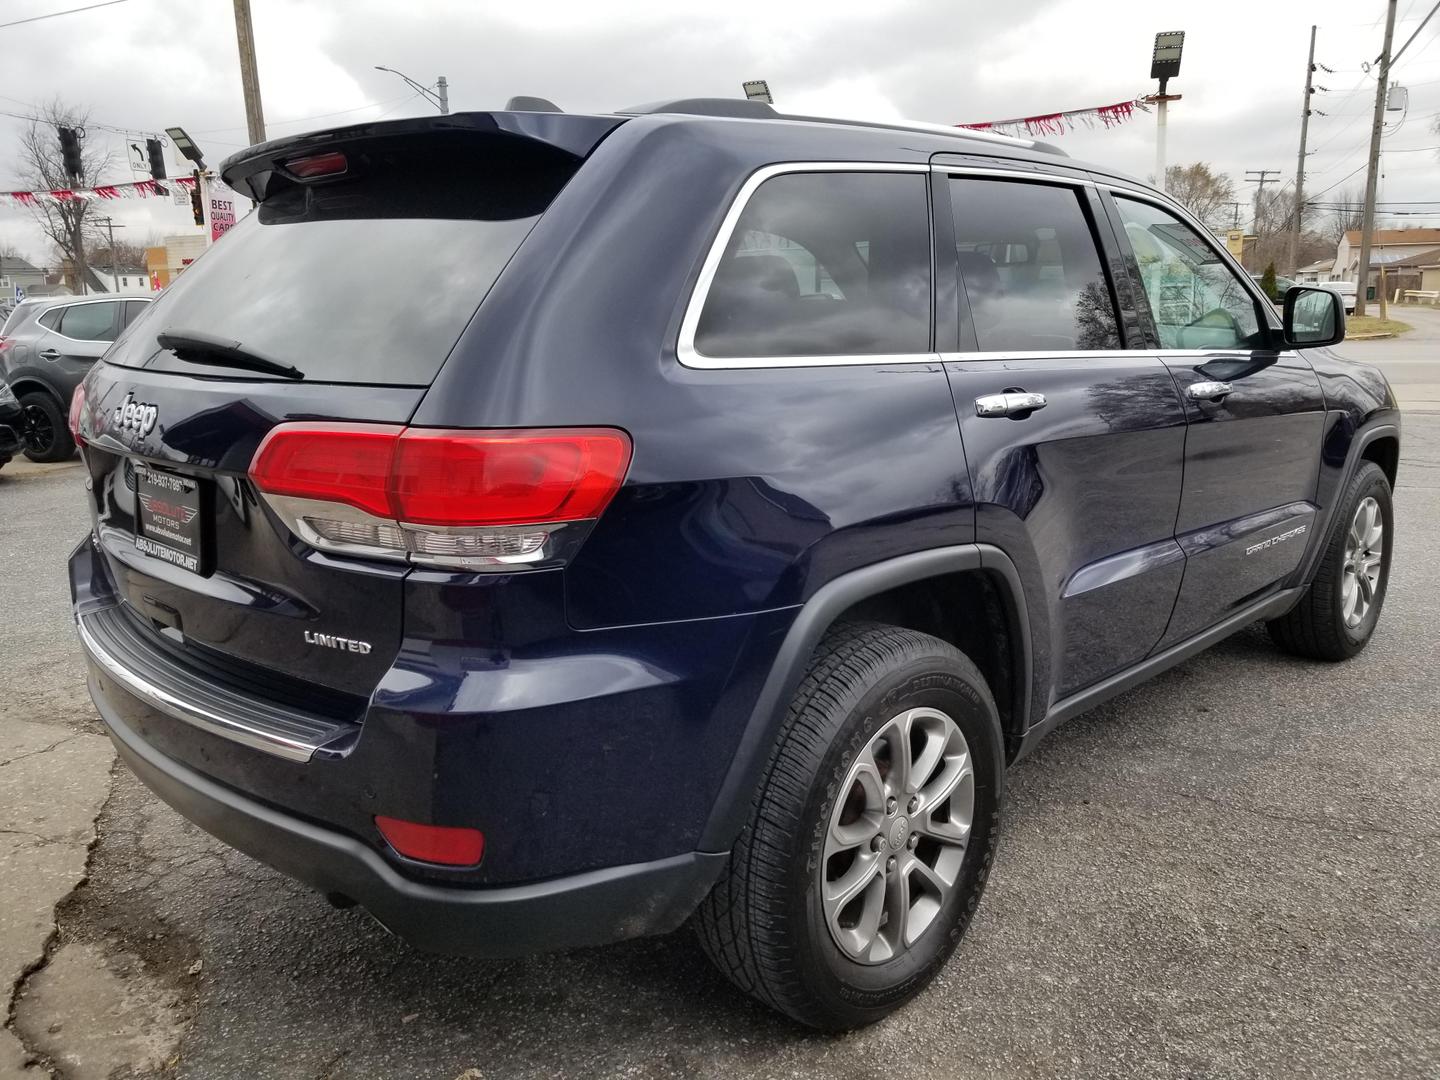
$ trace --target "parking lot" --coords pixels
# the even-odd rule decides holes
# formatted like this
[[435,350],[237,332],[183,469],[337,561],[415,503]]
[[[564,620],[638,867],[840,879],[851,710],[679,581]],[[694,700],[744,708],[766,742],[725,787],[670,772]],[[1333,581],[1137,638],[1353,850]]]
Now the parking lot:
[[[873,1028],[836,1039],[806,1033],[749,1002],[712,971],[688,933],[597,950],[499,963],[433,958],[408,950],[357,910],[345,911],[218,844],[157,801],[112,757],[88,702],[65,589],[64,558],[86,531],[79,465],[0,470],[0,650],[6,670],[0,720],[0,962],[19,990],[0,1049],[0,1076],[172,1075],[182,1077],[637,1077],[934,1076],[1416,1077],[1440,1075],[1440,567],[1433,540],[1440,528],[1440,319],[1425,312],[1412,336],[1345,348],[1389,369],[1408,411],[1396,503],[1398,541],[1384,617],[1371,647],[1354,662],[1330,667],[1282,657],[1258,626],[1062,728],[1012,774],[1006,832],[980,913],[949,967],[920,1000]],[[41,914],[57,901],[56,933]]]

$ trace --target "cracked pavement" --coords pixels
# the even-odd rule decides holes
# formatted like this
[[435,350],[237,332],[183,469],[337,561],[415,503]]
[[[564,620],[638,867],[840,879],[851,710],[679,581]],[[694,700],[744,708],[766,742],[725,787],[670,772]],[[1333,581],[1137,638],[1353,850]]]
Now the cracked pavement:
[[[603,949],[493,963],[423,956],[394,940],[359,911],[336,911],[304,888],[220,845],[157,801],[112,757],[86,698],[64,583],[63,558],[86,528],[75,469],[0,478],[0,605],[7,676],[0,721],[0,964],[21,993],[0,1036],[0,1077],[399,1078],[599,1076],[748,1078],[792,1076],[969,1075],[992,1077],[1429,1077],[1440,1074],[1440,566],[1432,539],[1440,525],[1440,414],[1407,413],[1397,506],[1398,544],[1384,617],[1369,650],[1349,665],[1315,665],[1281,656],[1258,626],[1063,727],[1011,775],[1007,828],[978,918],[949,966],[919,1001],[874,1028],[835,1039],[802,1032],[744,999],[709,968],[687,932]],[[1397,357],[1407,372],[1434,347],[1399,339],[1367,345],[1367,358]]]

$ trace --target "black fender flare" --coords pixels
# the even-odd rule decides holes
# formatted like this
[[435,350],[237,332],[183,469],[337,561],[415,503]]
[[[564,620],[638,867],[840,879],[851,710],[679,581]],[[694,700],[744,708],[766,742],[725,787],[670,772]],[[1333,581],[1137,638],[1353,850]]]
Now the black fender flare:
[[788,705],[821,638],[840,615],[861,601],[903,585],[964,571],[982,571],[997,578],[1012,626],[1018,629],[1014,663],[1019,667],[1013,709],[1018,737],[1030,720],[1030,705],[1033,692],[1031,638],[1026,602],[1018,571],[1003,550],[987,544],[965,544],[916,552],[855,569],[829,581],[804,602],[776,652],[712,808],[698,845],[701,851],[728,851],[749,817],[752,803],[784,720]]
[[37,390],[47,393],[61,410],[62,414],[68,411],[69,403],[50,381],[28,369],[22,369],[17,373],[13,373],[6,379],[17,398],[26,393]]
[[[1335,491],[1337,497],[1348,485],[1358,468],[1366,447],[1381,438],[1392,437],[1399,441],[1401,432],[1398,418],[1390,419],[1393,410],[1385,410],[1380,416],[1367,419],[1352,437]],[[1319,521],[1305,558],[1292,581],[1297,584],[1309,586],[1318,570],[1333,523],[1336,510],[1336,498],[1331,498],[1328,505],[1320,508]]]

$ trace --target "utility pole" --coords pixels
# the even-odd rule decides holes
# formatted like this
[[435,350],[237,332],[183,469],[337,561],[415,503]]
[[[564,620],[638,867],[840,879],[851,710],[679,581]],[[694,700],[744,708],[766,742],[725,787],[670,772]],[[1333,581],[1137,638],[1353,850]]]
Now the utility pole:
[[1388,84],[1397,0],[1387,0],[1386,21],[1382,51],[1380,56],[1369,152],[1365,199],[1362,222],[1362,232],[1354,313],[1357,317],[1365,315],[1366,297],[1369,275],[1379,168],[1379,161],[1385,101]]
[[443,115],[449,115],[448,87],[448,83],[445,75],[440,75],[437,82],[439,111]]
[[249,141],[252,145],[264,142],[266,138],[257,67],[249,0],[234,0],[235,22]]
[[1260,237],[1261,213],[1263,190],[1266,184],[1278,179],[1280,174],[1279,170],[1246,170],[1245,182],[1257,183],[1254,207],[1254,216],[1253,231],[1256,237],[1256,244],[1258,249]]
[[124,225],[116,226],[111,218],[96,219],[106,228],[108,234],[111,260],[112,282],[114,292],[118,294],[119,289],[118,278],[117,259],[113,231],[117,227],[124,228]]
[[1316,26],[1312,25],[1307,63],[1295,189],[1294,224],[1288,249],[1287,266],[1289,274],[1293,276],[1297,269],[1297,248],[1303,225],[1305,162],[1309,120],[1313,90],[1314,60],[1316,33]]

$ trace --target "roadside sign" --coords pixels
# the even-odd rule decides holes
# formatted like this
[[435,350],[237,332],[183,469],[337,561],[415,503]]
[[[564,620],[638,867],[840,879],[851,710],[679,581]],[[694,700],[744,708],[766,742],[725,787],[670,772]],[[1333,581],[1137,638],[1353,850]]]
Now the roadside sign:
[[143,142],[127,141],[127,147],[131,172],[143,172],[148,173],[149,167],[148,159]]
[[13,294],[14,300],[17,304],[26,299],[26,294],[22,286],[17,283],[13,287]]

